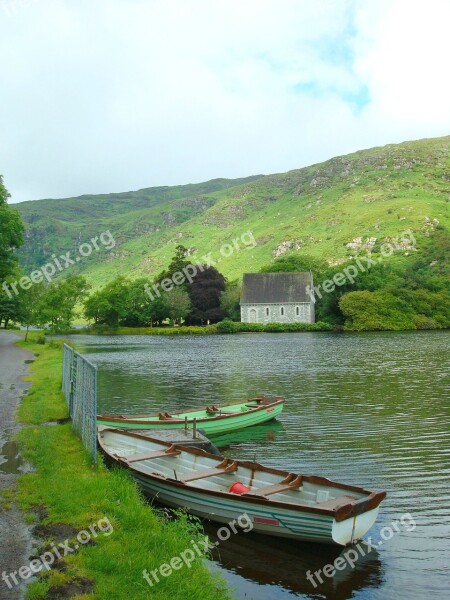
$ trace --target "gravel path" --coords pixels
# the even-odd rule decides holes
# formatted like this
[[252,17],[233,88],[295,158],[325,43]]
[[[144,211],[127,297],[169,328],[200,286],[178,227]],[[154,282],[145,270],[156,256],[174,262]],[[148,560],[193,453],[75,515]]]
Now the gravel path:
[[[0,335],[0,494],[4,490],[15,486],[17,475],[27,469],[18,453],[16,445],[10,438],[20,427],[15,418],[17,408],[23,396],[29,387],[29,383],[24,382],[20,379],[27,373],[27,361],[35,359],[33,354],[14,345],[19,338],[16,333],[1,330]],[[14,506],[6,511],[2,506],[0,497],[0,577],[4,572],[8,574],[17,570],[23,565],[28,565],[31,547],[31,532],[24,522],[20,511]],[[12,590],[8,587],[4,580],[0,579],[0,600],[18,600],[24,597],[24,586],[13,585]]]

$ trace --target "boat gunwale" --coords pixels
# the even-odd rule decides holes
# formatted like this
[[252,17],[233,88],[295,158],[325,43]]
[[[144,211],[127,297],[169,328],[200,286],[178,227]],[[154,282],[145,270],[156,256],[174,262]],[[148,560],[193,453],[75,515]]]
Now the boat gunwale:
[[[353,502],[347,502],[332,508],[321,508],[317,506],[301,505],[288,502],[281,502],[262,496],[256,496],[257,490],[253,493],[238,495],[229,492],[192,486],[162,474],[147,472],[133,464],[128,464],[125,458],[118,457],[108,451],[102,439],[102,434],[108,431],[113,433],[156,443],[161,445],[178,449],[185,453],[218,460],[220,456],[209,453],[204,450],[164,441],[131,431],[122,430],[118,428],[101,426],[98,430],[98,442],[102,450],[114,463],[130,470],[135,471],[144,477],[154,480],[161,484],[163,482],[170,487],[193,491],[202,494],[241,501],[252,504],[261,504],[301,512],[313,513],[333,517],[336,522],[340,522],[378,507],[387,495],[385,491],[374,491],[349,484],[343,484],[321,476],[300,474],[303,480],[313,484],[336,488],[346,491],[352,491],[367,495],[366,497],[360,498]],[[262,465],[253,461],[237,460],[237,465],[251,470],[280,475],[284,477],[289,476],[291,472]]]
[[[135,415],[142,418],[128,418],[123,416],[107,415],[101,414],[96,417],[99,422],[104,421],[127,424],[138,424],[153,425],[155,424],[163,426],[172,423],[184,423],[186,419],[170,418],[162,420],[158,419],[159,413],[147,413],[149,414]],[[285,403],[285,397],[274,397],[276,398],[273,402],[265,403],[262,401],[260,405],[245,411],[216,416],[195,418],[197,423],[217,421],[225,419],[230,419],[245,415],[257,413],[264,409],[268,409]],[[264,399],[261,397],[256,397],[243,402],[232,402],[220,404],[219,409],[221,408],[245,404],[260,399]],[[206,410],[208,406],[204,406],[192,409],[175,411],[170,412],[173,415],[191,413]],[[155,420],[144,420],[143,417],[155,417]]]

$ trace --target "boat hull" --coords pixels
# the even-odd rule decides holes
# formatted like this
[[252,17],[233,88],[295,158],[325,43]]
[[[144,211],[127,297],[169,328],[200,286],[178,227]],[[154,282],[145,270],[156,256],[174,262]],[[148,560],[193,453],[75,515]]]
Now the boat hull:
[[[181,508],[199,517],[219,523],[227,524],[232,521],[236,521],[245,514],[251,522],[253,532],[278,537],[318,543],[346,545],[359,538],[352,538],[353,519],[348,519],[338,524],[332,516],[303,513],[297,510],[284,509],[265,506],[261,504],[250,505],[237,497],[228,502],[212,497],[207,497],[200,491],[189,489],[181,491],[170,487],[166,482],[160,483],[132,471],[133,476],[146,495],[171,508]],[[370,526],[366,529],[365,533],[375,521],[378,511],[378,507],[370,517]],[[338,534],[333,536],[336,525]]]
[[[284,400],[279,400],[271,404],[255,407],[255,409],[240,413],[208,418],[196,418],[196,424],[197,428],[202,429],[208,436],[220,435],[267,422],[278,417],[282,412],[284,404]],[[115,427],[123,429],[138,430],[165,429],[180,429],[185,428],[186,424],[185,419],[171,419],[163,420],[156,418],[154,420],[148,419],[138,419],[130,418],[126,419],[112,418],[105,416],[99,416],[97,419],[97,426]],[[187,422],[188,427],[192,429],[193,425],[193,418],[188,417]]]

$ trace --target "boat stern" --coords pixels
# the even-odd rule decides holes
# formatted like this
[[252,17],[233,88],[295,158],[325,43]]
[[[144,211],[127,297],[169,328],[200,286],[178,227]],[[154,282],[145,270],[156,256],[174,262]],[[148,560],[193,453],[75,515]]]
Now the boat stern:
[[379,506],[386,496],[386,492],[373,492],[367,497],[361,498],[355,502],[349,503],[341,506],[336,509],[335,517],[332,530],[332,537],[334,542],[344,546],[355,542],[363,537],[376,521],[379,510]]

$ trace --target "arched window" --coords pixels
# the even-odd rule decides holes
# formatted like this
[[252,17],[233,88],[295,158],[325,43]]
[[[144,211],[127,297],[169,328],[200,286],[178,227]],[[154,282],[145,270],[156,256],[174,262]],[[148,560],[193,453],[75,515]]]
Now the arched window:
[[285,315],[285,309],[283,305],[281,308],[280,306],[280,315],[283,316]]
[[267,318],[270,314],[270,310],[269,307],[266,307],[265,311],[266,313]]
[[300,308],[298,305],[296,308],[296,316],[299,316],[300,314]]

